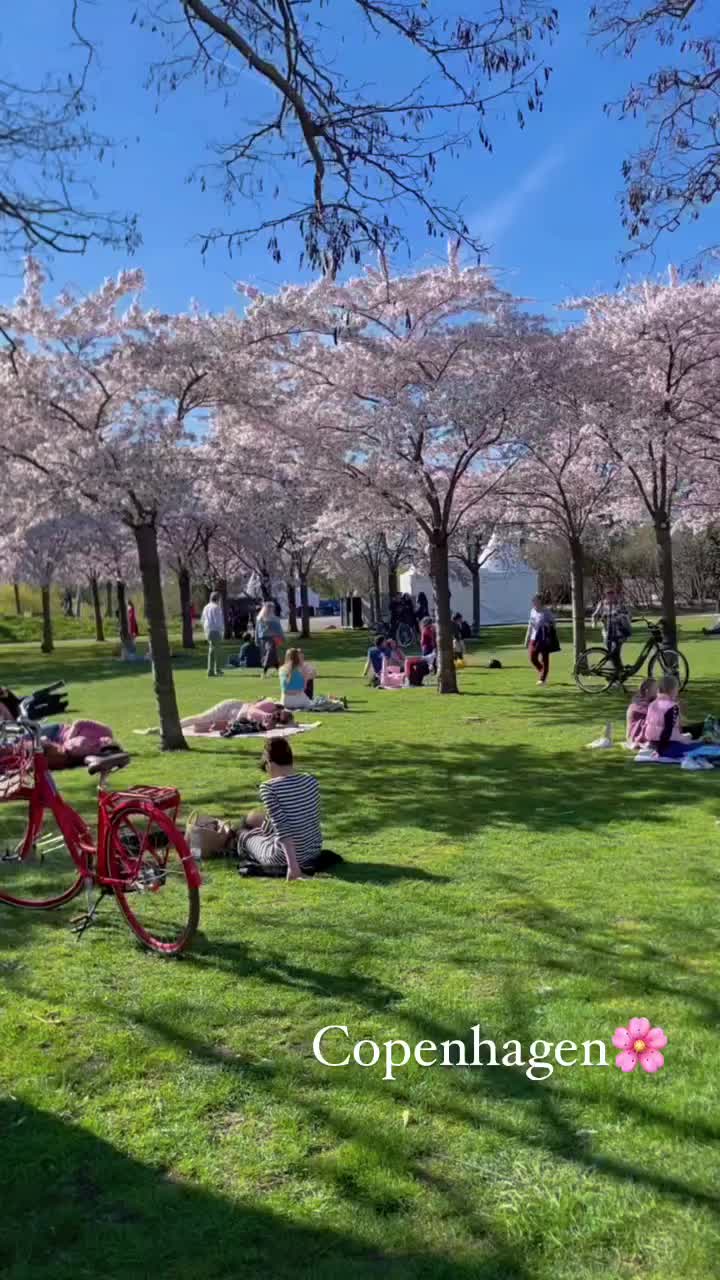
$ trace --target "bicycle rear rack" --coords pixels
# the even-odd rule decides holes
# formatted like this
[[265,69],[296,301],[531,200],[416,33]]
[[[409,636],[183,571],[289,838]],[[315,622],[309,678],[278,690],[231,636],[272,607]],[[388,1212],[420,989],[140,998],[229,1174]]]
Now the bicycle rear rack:
[[175,788],[137,785],[126,789],[106,793],[104,797],[104,807],[108,815],[111,815],[130,801],[150,804],[159,810],[170,811],[175,822],[181,801],[180,792]]

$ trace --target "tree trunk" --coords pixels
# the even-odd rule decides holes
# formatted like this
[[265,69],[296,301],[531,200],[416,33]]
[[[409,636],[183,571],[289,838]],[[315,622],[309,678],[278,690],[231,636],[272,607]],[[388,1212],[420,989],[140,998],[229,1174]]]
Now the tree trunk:
[[90,584],[95,623],[96,637],[96,641],[102,643],[105,639],[102,611],[99,587],[97,577],[93,575],[90,579]]
[[397,567],[389,566],[388,573],[388,591],[391,599],[397,596],[399,593],[398,574]]
[[41,652],[48,654],[54,652],[54,644],[51,611],[51,592],[49,584],[41,587],[43,629],[43,636],[41,646]]
[[182,647],[186,649],[194,648],[194,639],[191,610],[192,604],[190,573],[186,566],[178,571],[178,582],[182,624]]
[[382,617],[381,584],[380,583],[380,570],[379,566],[372,566],[370,570],[371,588],[371,600],[373,615],[377,626],[379,627]]
[[105,608],[105,615],[106,619],[111,619],[113,616],[113,591],[112,580],[107,580],[105,586],[106,599]]
[[571,563],[571,582],[574,656],[575,663],[587,647],[585,621],[584,570],[584,556],[582,544],[579,539],[572,538],[569,542],[569,547]]
[[432,542],[430,546],[430,571],[435,601],[438,659],[438,692],[444,694],[455,694],[459,692],[455,667],[450,602],[450,578],[448,545],[446,535],[439,533],[437,542]]
[[305,639],[310,637],[310,618],[307,576],[301,572],[299,576],[300,582],[301,622],[301,636]]
[[480,566],[476,563],[470,567],[472,583],[472,630],[474,636],[479,636],[480,632],[480,608],[481,604],[480,585]]
[[19,586],[18,582],[13,582],[13,586],[15,606],[17,616],[21,616],[22,611],[21,604]]
[[655,533],[662,592],[662,608],[665,640],[670,647],[675,647],[677,643],[677,622],[674,583],[672,540],[669,519],[658,519],[655,524]]
[[161,750],[179,750],[188,749],[181,726],[171,661],[169,640],[165,614],[156,527],[151,524],[144,524],[133,528],[137,549],[144,596],[144,608],[148,626],[152,655],[154,689],[159,713]]
[[118,579],[116,583],[117,613],[121,650],[121,656],[123,660],[130,660],[136,656],[136,648],[134,639],[130,636],[128,626],[126,588],[124,581]]
[[296,590],[294,582],[288,581],[286,586],[288,605],[288,631],[296,634],[298,630],[297,605],[297,599]]
[[74,616],[79,619],[81,617],[82,595],[82,588],[78,585],[76,592],[76,598],[75,603]]

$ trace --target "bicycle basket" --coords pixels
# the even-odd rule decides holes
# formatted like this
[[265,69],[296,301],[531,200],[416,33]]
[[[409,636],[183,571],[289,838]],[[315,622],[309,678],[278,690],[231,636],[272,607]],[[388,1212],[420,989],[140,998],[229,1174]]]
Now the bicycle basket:
[[27,795],[32,790],[34,779],[33,756],[33,743],[30,737],[13,738],[3,737],[0,733],[0,803],[17,799]]

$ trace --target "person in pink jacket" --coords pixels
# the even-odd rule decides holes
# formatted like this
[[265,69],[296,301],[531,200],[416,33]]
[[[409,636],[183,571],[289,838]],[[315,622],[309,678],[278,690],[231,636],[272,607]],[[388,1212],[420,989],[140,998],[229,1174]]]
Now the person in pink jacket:
[[657,696],[658,688],[656,680],[647,678],[643,681],[628,707],[626,722],[626,745],[636,750],[645,744],[645,728],[649,706]]
[[681,732],[680,709],[678,705],[679,682],[674,676],[667,674],[660,679],[658,686],[658,695],[648,706],[644,729],[645,746],[662,757],[671,759],[681,758],[696,745]]

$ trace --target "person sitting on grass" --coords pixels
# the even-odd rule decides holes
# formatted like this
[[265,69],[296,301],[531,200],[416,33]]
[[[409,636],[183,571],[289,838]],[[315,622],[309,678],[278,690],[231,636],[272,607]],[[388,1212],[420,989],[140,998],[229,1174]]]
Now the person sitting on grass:
[[310,698],[306,692],[307,668],[302,651],[296,648],[291,648],[287,651],[286,660],[279,672],[282,705],[291,710],[337,711],[346,709],[347,703],[343,700],[314,696]]
[[694,747],[689,734],[683,734],[680,721],[680,709],[678,704],[679,682],[676,677],[670,674],[665,674],[658,683],[658,694],[648,705],[644,732],[646,751],[656,753],[660,758],[671,759],[681,758]]
[[367,650],[367,659],[362,674],[364,678],[371,673],[371,682],[374,687],[379,687],[381,679],[383,662],[388,656],[390,651],[384,635],[378,634],[375,638],[374,644]]
[[406,659],[405,654],[399,644],[394,639],[388,639],[386,643],[386,665],[391,669],[403,670]]
[[648,710],[651,703],[657,696],[658,689],[657,682],[653,679],[644,679],[638,691],[633,697],[628,707],[626,721],[626,745],[633,750],[641,747],[645,741],[645,728]]
[[260,649],[250,632],[246,632],[242,637],[241,646],[237,658],[230,659],[230,665],[238,668],[251,669],[259,669],[262,664],[262,658]]
[[303,879],[303,868],[312,866],[322,851],[319,786],[316,778],[308,773],[295,773],[292,749],[285,739],[270,739],[262,754],[261,767],[268,775],[268,780],[260,785],[259,792],[264,812],[250,812],[238,837],[238,852],[247,858],[262,865],[287,865],[287,880]]

